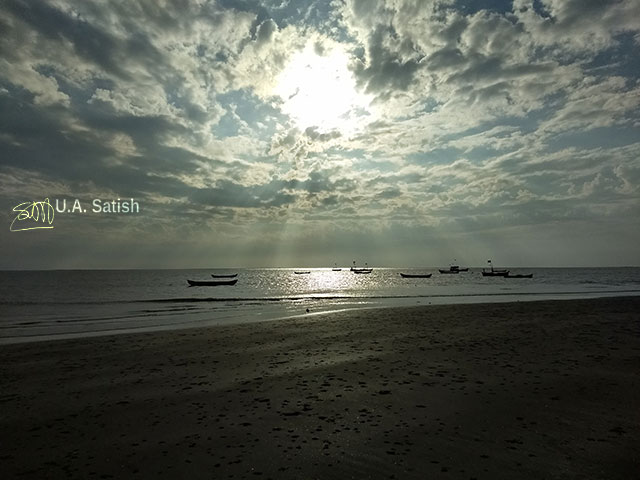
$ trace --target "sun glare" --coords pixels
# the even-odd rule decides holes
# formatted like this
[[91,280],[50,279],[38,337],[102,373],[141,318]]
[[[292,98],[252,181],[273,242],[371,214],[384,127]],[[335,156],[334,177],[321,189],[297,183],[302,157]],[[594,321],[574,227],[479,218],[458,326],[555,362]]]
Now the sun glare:
[[355,131],[366,122],[370,113],[369,98],[357,90],[355,80],[348,66],[348,55],[338,47],[320,56],[311,46],[294,55],[279,77],[274,93],[283,99],[282,111],[295,121],[296,126],[302,130],[314,126],[321,132],[337,130],[344,134]]

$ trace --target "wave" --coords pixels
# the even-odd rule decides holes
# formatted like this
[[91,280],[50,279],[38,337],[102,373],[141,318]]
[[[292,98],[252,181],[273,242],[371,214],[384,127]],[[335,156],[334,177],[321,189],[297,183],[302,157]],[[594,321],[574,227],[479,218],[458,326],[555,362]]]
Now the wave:
[[533,296],[595,294],[613,294],[640,293],[640,289],[626,289],[618,290],[603,289],[599,290],[581,290],[525,292],[521,291],[475,292],[432,294],[414,294],[400,295],[396,294],[352,295],[306,295],[259,297],[172,297],[147,299],[113,300],[67,301],[56,302],[52,301],[0,301],[0,305],[17,306],[43,306],[100,305],[115,305],[151,303],[260,303],[307,301],[350,301],[401,299],[422,298],[447,298],[478,297],[511,296]]

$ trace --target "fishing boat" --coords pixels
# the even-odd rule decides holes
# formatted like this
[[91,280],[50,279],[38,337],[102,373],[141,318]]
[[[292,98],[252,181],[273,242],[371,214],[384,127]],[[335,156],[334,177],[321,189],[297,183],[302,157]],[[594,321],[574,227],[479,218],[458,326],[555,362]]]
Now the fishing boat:
[[450,269],[439,269],[439,273],[444,274],[458,274],[459,272],[459,270],[448,268]]
[[510,274],[507,270],[507,272],[503,272],[495,271],[495,272],[483,270],[482,272],[482,276],[485,277],[505,277]]
[[373,269],[372,268],[368,268],[368,264],[365,263],[365,267],[357,267],[356,265],[356,261],[353,261],[353,265],[350,269],[351,272],[355,273],[366,274],[371,273]]
[[400,273],[400,276],[403,278],[429,278],[433,275],[431,273],[427,274],[410,274]]
[[492,264],[492,260],[487,260],[490,265],[490,270],[484,269],[482,271],[482,275],[488,277],[505,277],[509,274],[509,270],[505,269],[495,269]]
[[500,271],[496,270],[494,271],[488,271],[482,270],[482,275],[486,277],[505,277],[510,273],[507,271]]
[[343,269],[338,267],[337,268],[337,264],[334,264],[334,268],[333,266],[332,271],[340,271]]
[[234,274],[212,274],[210,275],[214,278],[233,278],[237,277],[238,274],[236,273]]
[[233,279],[231,280],[215,280],[207,281],[191,280],[187,280],[190,286],[231,286],[237,284],[237,279]]
[[468,267],[462,268],[459,265],[455,264],[456,260],[454,258],[454,263],[449,266],[449,269],[439,269],[440,274],[456,274],[462,272],[468,272]]
[[507,274],[503,277],[508,278],[533,278],[533,274],[531,273],[529,274]]
[[482,275],[486,277],[505,277],[509,274],[509,270],[503,269],[494,269],[492,266],[491,270],[482,269]]
[[300,275],[309,274],[312,272],[308,271],[294,271],[295,274]]

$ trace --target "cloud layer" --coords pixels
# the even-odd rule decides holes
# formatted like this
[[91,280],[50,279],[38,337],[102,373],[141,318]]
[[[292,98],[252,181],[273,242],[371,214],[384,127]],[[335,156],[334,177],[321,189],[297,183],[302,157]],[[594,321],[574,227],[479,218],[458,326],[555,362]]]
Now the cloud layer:
[[[510,264],[639,264],[640,206],[640,5],[637,1],[522,0],[481,3],[473,9],[453,0],[258,2],[225,1],[143,2],[53,1],[48,3],[6,0],[0,8],[0,163],[1,201],[9,225],[12,207],[28,198],[137,198],[145,212],[137,218],[60,215],[53,234],[18,238],[6,228],[0,237],[9,255],[1,267],[96,266],[187,266],[205,264],[256,265],[349,263],[355,257],[389,265],[446,264],[454,257],[476,265],[500,252]],[[294,64],[300,73],[299,86],[289,72],[287,90],[282,81]],[[310,79],[321,78],[328,77],[309,91]],[[43,241],[55,255],[42,254]]]

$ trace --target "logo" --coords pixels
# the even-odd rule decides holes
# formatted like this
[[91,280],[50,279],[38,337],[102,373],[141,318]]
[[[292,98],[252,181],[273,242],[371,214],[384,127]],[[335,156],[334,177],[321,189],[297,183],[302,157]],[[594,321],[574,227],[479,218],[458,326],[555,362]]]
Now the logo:
[[17,213],[10,226],[10,231],[14,232],[41,229],[53,229],[54,209],[50,202],[49,198],[46,198],[42,201],[34,201],[24,202],[14,207],[12,211]]

